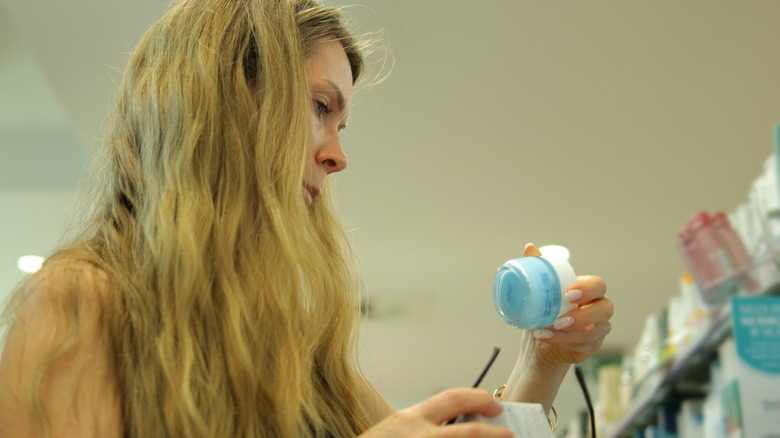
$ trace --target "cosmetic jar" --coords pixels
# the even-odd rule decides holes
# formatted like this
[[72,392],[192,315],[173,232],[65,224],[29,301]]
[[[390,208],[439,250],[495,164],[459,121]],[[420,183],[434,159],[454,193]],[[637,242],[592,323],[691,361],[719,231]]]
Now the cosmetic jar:
[[500,267],[495,275],[493,291],[496,310],[506,323],[520,329],[532,329],[550,326],[562,315],[575,308],[576,304],[565,302],[563,294],[576,280],[576,275],[568,261],[558,258],[542,257],[525,257],[509,260]]

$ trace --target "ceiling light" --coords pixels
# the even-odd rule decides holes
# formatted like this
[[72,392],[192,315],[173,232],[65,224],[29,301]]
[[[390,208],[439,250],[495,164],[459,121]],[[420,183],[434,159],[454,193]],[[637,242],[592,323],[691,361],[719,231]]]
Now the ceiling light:
[[570,254],[569,250],[565,247],[560,245],[546,245],[539,248],[539,250],[543,256],[547,257],[560,259],[569,261]]
[[44,262],[44,258],[39,256],[30,255],[26,255],[19,258],[17,264],[18,268],[22,271],[28,273],[33,273],[39,270]]

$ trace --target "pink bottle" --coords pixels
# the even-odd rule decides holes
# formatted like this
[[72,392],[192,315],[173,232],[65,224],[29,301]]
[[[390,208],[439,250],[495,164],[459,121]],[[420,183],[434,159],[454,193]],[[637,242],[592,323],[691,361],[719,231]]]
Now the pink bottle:
[[737,232],[732,228],[726,214],[722,212],[717,212],[712,217],[712,224],[716,231],[717,235],[726,251],[731,263],[735,270],[740,271],[749,270],[752,265],[752,260],[745,246]]
[[689,228],[692,235],[692,239],[697,249],[699,260],[699,271],[695,273],[697,281],[702,289],[706,290],[710,289],[718,283],[734,273],[734,270],[724,247],[722,246],[716,230],[712,225],[712,218],[705,212],[700,212],[692,217],[689,221]]
[[715,229],[722,246],[725,248],[730,261],[735,270],[741,275],[741,283],[744,288],[749,291],[754,291],[759,287],[750,275],[753,265],[753,261],[738,233],[732,228],[729,220],[726,214],[722,212],[717,212],[712,217],[712,224]]
[[696,241],[693,239],[694,235],[690,228],[687,226],[678,232],[678,237],[682,249],[683,255],[689,270],[696,280],[697,284],[703,284],[704,279],[712,278],[712,275],[709,271],[709,266],[705,263]]

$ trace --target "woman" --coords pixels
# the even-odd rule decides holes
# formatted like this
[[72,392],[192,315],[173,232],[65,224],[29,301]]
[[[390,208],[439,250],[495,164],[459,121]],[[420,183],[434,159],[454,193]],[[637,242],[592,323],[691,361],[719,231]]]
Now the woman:
[[[348,165],[338,137],[348,120],[352,89],[364,70],[360,47],[343,26],[337,11],[306,0],[182,0],[149,30],[131,56],[121,87],[111,126],[99,159],[83,225],[75,240],[48,259],[43,268],[19,288],[7,313],[13,317],[0,364],[0,431],[9,436],[147,437],[308,436],[375,436],[512,436],[506,429],[471,423],[441,427],[442,422],[466,412],[497,416],[502,407],[489,393],[474,389],[451,389],[397,413],[355,369],[354,346],[360,300],[349,245],[334,213],[325,177]],[[611,303],[603,297],[606,287],[599,277],[583,277],[568,296],[581,306],[557,324],[561,330],[542,330],[527,369],[516,368],[502,398],[540,402],[548,409],[570,364],[582,361],[599,348],[610,327]]]

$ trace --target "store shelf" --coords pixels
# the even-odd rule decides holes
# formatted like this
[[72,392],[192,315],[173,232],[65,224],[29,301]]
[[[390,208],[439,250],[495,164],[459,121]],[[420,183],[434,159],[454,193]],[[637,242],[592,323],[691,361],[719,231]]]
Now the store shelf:
[[[672,401],[679,401],[680,398],[701,396],[700,392],[709,380],[709,367],[723,341],[731,335],[732,326],[731,317],[731,307],[728,303],[718,311],[713,312],[710,316],[706,333],[695,345],[659,366],[658,370],[649,379],[654,382],[649,390],[639,391],[646,394],[638,399],[629,409],[621,421],[609,427],[606,436],[611,438],[632,437],[634,431],[656,422],[658,409],[662,404]],[[774,284],[762,293],[766,295],[780,295],[780,284]]]

